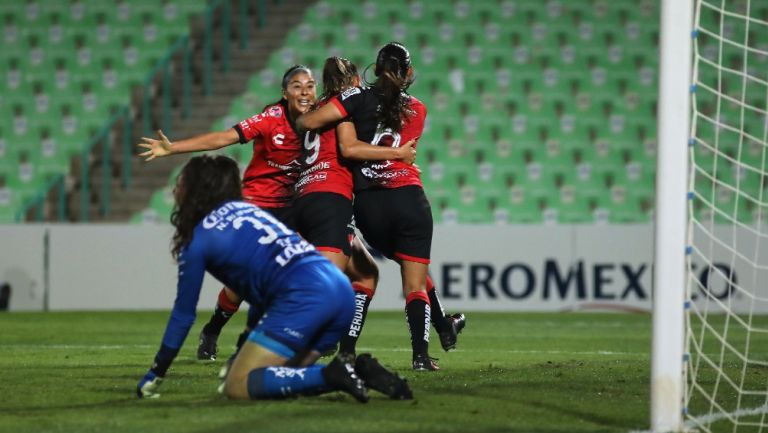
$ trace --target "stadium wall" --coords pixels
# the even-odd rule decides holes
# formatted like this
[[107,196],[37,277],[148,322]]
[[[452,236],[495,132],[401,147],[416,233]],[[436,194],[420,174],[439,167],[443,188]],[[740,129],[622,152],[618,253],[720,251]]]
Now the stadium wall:
[[[584,310],[650,311],[651,305],[653,226],[647,225],[596,226],[567,226],[438,226],[435,230],[431,271],[446,307],[452,310],[481,311],[559,311]],[[169,253],[171,226],[101,225],[66,225],[12,226],[0,226],[0,281],[11,284],[10,310],[44,310],[46,285],[49,310],[107,310],[170,309],[175,296],[176,269]],[[707,255],[716,259],[714,268],[697,267],[696,272],[708,290],[697,295],[697,302],[710,301],[728,302],[736,310],[749,311],[749,300],[724,278],[732,272],[734,281],[746,288],[765,278],[737,257],[727,245],[758,242],[747,229],[738,234],[729,228],[715,231],[722,244],[714,243]],[[382,271],[381,283],[371,308],[382,310],[402,309],[399,268],[386,260],[379,260]],[[212,309],[221,285],[207,275],[198,308]]]

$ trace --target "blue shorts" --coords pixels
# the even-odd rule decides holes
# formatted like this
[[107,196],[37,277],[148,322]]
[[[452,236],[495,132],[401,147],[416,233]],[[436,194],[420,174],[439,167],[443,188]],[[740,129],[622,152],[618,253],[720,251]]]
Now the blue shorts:
[[282,286],[277,295],[268,306],[261,320],[249,336],[249,340],[264,347],[277,354],[290,359],[298,352],[309,350],[324,352],[333,348],[348,329],[353,317],[355,308],[353,290],[347,277],[330,262],[324,260],[308,262],[295,267],[279,282]]

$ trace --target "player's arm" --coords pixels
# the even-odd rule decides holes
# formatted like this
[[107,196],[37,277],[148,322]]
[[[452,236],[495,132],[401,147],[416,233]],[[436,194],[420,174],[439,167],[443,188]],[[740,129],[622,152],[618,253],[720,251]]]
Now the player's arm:
[[393,147],[377,146],[358,140],[355,128],[353,123],[348,121],[339,123],[336,127],[337,140],[342,156],[349,159],[366,161],[397,160],[401,160],[409,164],[413,164],[416,158],[416,151],[413,147],[415,140],[411,140],[404,145],[399,147]]
[[139,154],[140,156],[145,157],[147,162],[158,157],[162,157],[174,154],[202,151],[215,150],[239,142],[240,138],[238,133],[233,127],[225,131],[215,132],[211,132],[172,142],[165,136],[161,130],[157,131],[159,139],[155,139],[142,137],[142,142],[137,145],[148,150]]
[[159,397],[157,390],[178,353],[195,320],[196,310],[205,271],[205,264],[202,254],[191,244],[179,257],[179,265],[177,295],[174,306],[167,324],[160,348],[155,357],[152,366],[144,377],[139,382],[136,390],[138,398],[154,398]]
[[299,133],[303,133],[310,130],[316,130],[332,124],[341,120],[345,117],[336,105],[331,103],[328,103],[316,110],[300,115],[296,121],[296,126]]

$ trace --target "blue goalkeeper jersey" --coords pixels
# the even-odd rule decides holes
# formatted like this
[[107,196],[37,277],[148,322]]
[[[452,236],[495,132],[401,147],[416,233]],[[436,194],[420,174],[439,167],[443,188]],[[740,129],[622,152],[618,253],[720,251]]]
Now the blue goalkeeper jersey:
[[267,212],[252,204],[238,201],[231,201],[222,205],[210,213],[195,227],[191,242],[181,250],[178,259],[178,283],[176,300],[163,339],[163,345],[173,349],[180,349],[194,321],[204,275],[207,271],[223,284],[236,292],[244,300],[253,305],[268,307],[273,298],[281,289],[281,279],[291,272],[291,268],[310,262],[327,260],[316,252],[314,247],[280,222]]

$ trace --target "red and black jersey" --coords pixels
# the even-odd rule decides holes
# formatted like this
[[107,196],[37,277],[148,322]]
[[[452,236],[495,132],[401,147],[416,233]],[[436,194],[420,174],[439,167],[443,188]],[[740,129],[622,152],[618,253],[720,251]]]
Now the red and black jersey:
[[266,107],[262,113],[253,116],[233,126],[240,138],[240,143],[246,143],[253,140],[253,155],[243,177],[243,195],[245,200],[260,206],[271,208],[284,207],[290,205],[293,195],[293,189],[300,166],[298,160],[301,156],[301,145],[296,133],[287,118],[287,108],[282,104]]
[[[353,181],[350,163],[340,155],[338,149],[336,131],[336,123],[320,131],[307,133],[304,138],[303,157],[304,168],[300,174],[295,187],[299,197],[314,192],[328,192],[340,194],[351,200],[353,188]],[[322,106],[328,101],[324,100],[318,105]]]
[[[403,119],[403,126],[401,132],[395,132],[389,129],[381,128],[378,121],[378,113],[380,102],[380,97],[374,87],[355,87],[347,90],[331,100],[343,115],[350,118],[354,122],[359,140],[382,146],[398,147],[413,139],[418,139],[422,134],[427,113],[426,106],[416,98],[409,95],[412,114]],[[356,165],[354,171],[354,180],[355,192],[373,187],[396,188],[411,185],[423,186],[417,168],[401,161],[386,160],[365,162]]]

